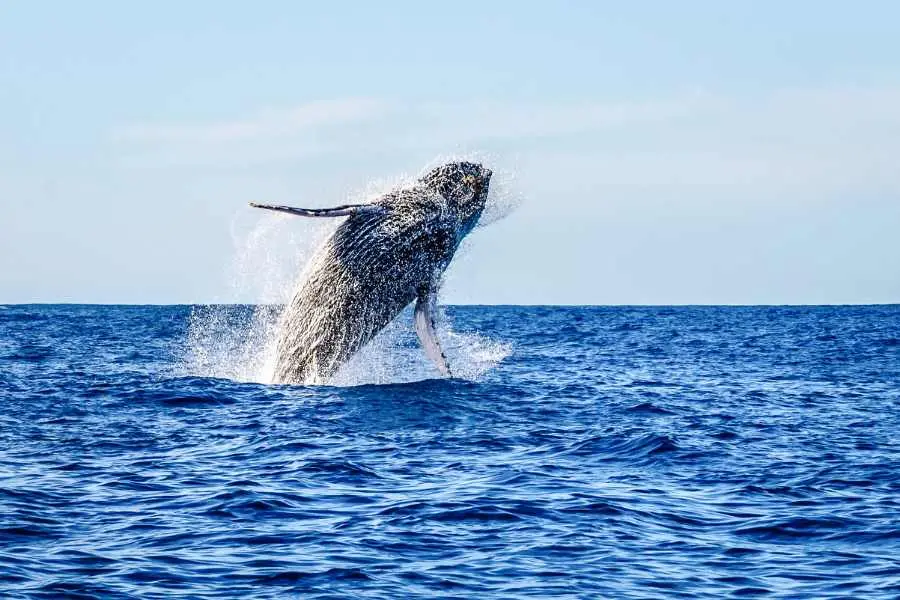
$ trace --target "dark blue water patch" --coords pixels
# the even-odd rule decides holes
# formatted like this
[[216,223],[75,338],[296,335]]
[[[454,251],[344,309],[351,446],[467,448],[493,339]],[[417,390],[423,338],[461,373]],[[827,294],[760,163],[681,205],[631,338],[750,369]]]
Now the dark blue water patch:
[[228,327],[246,326],[254,307],[11,306],[0,312],[0,596],[18,598],[424,597],[473,598],[724,598],[896,598],[900,592],[900,410],[900,307],[449,307],[454,328],[510,343],[515,352],[480,380],[430,380],[406,384],[329,387],[270,386],[180,373],[191,311],[214,311]]
[[649,402],[643,402],[627,408],[627,411],[635,413],[641,413],[649,415],[671,415],[673,412]]

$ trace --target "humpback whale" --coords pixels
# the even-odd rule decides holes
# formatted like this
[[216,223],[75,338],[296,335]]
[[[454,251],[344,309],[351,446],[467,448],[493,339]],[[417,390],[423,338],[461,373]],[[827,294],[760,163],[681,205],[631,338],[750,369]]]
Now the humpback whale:
[[347,217],[318,249],[312,259],[307,273],[279,320],[273,383],[296,384],[322,384],[406,307],[415,300],[415,328],[424,350],[443,375],[452,377],[452,371],[435,332],[436,300],[443,274],[461,241],[475,226],[485,207],[492,172],[476,162],[450,162],[430,170],[410,186],[392,191],[369,203],[343,205],[321,210],[250,203],[254,207],[312,218]]

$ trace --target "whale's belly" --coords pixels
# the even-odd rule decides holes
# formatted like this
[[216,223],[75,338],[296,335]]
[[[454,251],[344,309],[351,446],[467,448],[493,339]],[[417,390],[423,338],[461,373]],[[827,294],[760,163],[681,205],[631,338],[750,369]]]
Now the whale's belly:
[[451,240],[436,230],[406,231],[404,235],[380,235],[349,219],[340,227],[319,252],[308,273],[286,308],[281,320],[278,338],[274,383],[323,384],[344,363],[415,299],[420,289],[430,284],[448,262],[453,249]]

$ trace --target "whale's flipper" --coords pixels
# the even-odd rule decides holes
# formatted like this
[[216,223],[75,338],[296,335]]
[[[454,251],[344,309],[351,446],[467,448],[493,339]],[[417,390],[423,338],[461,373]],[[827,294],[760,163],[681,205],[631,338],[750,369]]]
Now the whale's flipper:
[[250,203],[250,206],[275,211],[306,217],[338,217],[347,216],[362,211],[369,212],[382,211],[383,207],[371,204],[343,205],[331,208],[314,209],[300,208],[285,206]]
[[452,373],[444,353],[440,346],[436,335],[435,324],[436,289],[429,289],[419,293],[416,303],[414,321],[415,319],[415,328],[426,355],[432,360],[443,375],[452,377]]

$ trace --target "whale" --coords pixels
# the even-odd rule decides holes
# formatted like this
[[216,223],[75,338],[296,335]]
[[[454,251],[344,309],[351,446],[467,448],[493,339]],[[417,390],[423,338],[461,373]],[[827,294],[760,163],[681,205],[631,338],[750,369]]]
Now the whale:
[[444,274],[462,240],[473,230],[485,208],[492,171],[478,162],[454,161],[432,168],[408,186],[397,188],[367,203],[342,205],[329,208],[307,208],[251,203],[253,207],[309,218],[340,218],[344,219],[316,250],[301,281],[279,318],[275,347],[275,359],[272,384],[321,385],[414,301],[414,327],[425,353],[445,378],[454,376],[436,333],[437,298]]

